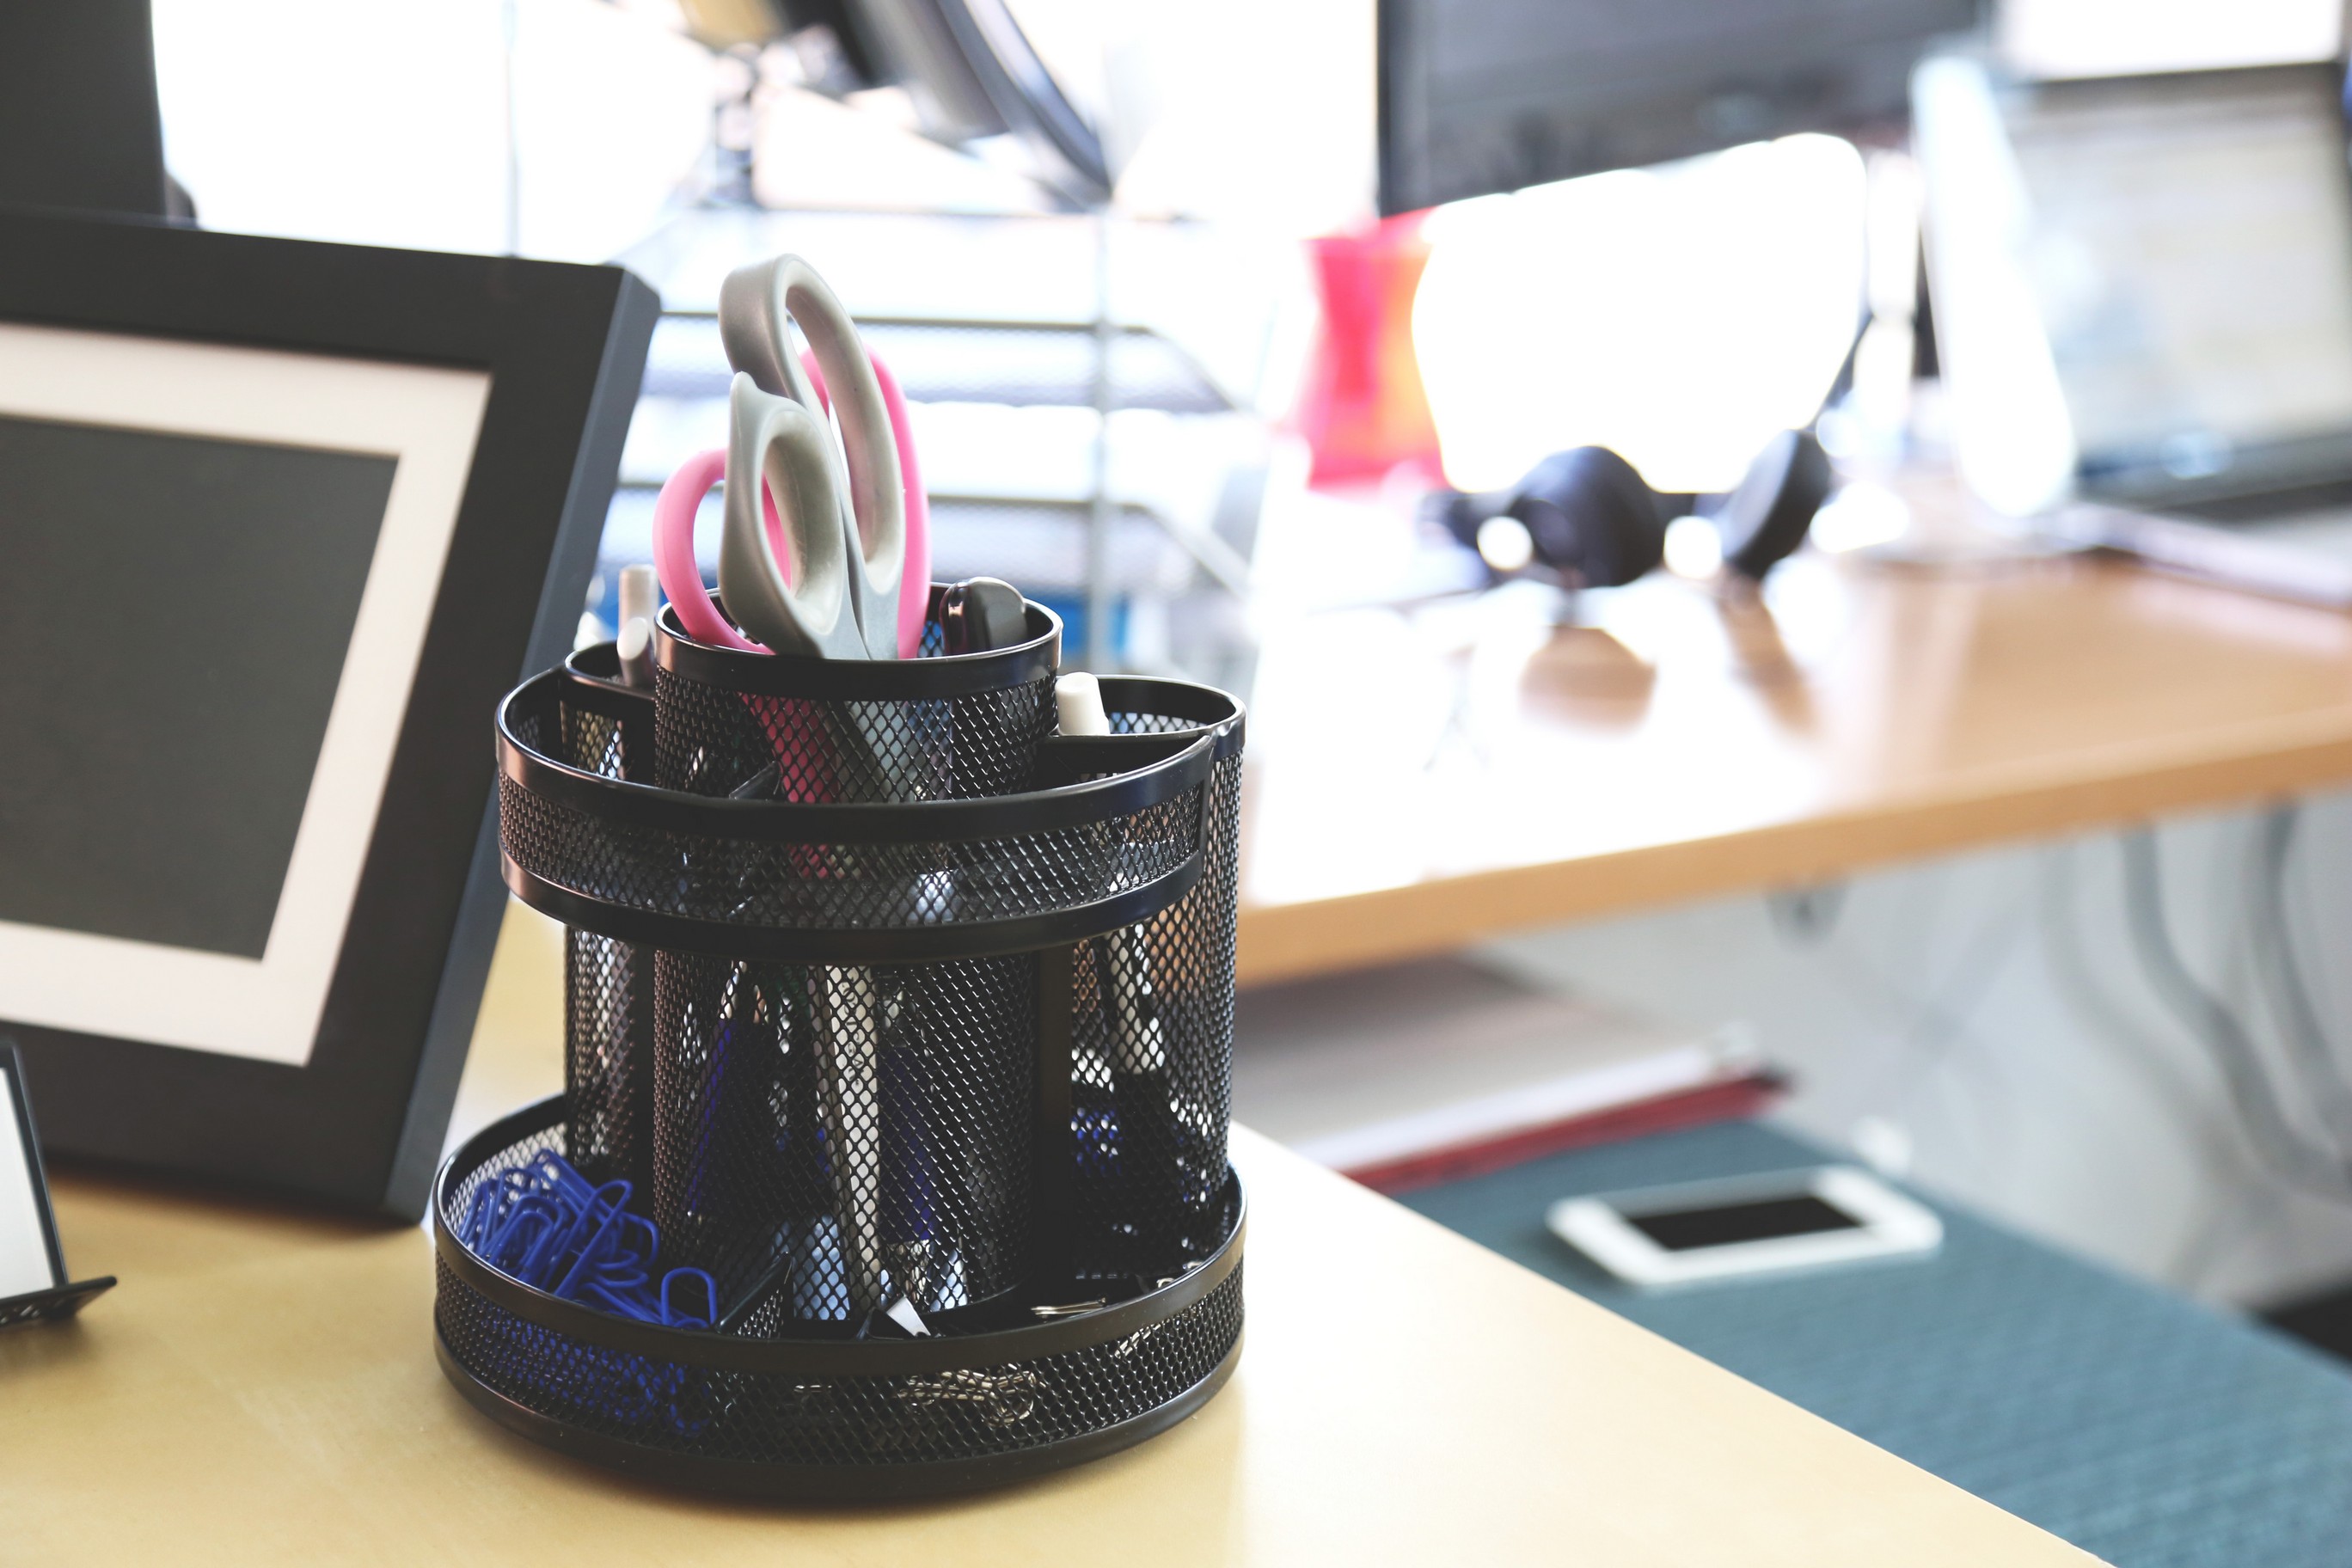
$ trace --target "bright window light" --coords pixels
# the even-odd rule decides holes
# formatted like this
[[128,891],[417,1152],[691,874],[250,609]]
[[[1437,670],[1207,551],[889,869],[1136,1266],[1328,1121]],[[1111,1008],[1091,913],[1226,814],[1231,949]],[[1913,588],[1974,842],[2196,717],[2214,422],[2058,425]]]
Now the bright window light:
[[1869,482],[1858,481],[1844,488],[1816,515],[1808,535],[1815,548],[1835,553],[1867,548],[1897,540],[1906,531],[1911,521],[1908,506],[1895,491]]
[[1415,303],[1413,337],[1450,482],[1466,489],[1507,487],[1545,455],[1586,443],[1614,447],[1662,491],[1717,491],[1732,487],[1767,438],[1812,419],[1855,338],[1863,310],[1865,174],[1860,154],[1842,139],[1803,134],[1651,170],[1611,173],[1438,208],[1427,224],[1433,253]]
[[2002,57],[2013,68],[2039,77],[2101,76],[2334,59],[2340,50],[2344,20],[2341,0],[2238,0],[2224,5],[2207,0],[2006,0],[1996,8],[1996,37]]
[[1528,529],[1518,520],[1507,514],[1488,519],[1481,524],[1475,534],[1478,552],[1495,571],[1507,574],[1525,568],[1533,559],[1533,540]]
[[1723,559],[1722,538],[1715,524],[1707,519],[1688,515],[1677,518],[1668,524],[1664,538],[1664,559],[1667,569],[1677,575],[1696,579],[1709,579],[1720,570]]
[[152,16],[167,162],[191,192],[206,227],[369,244],[602,261],[649,233],[702,154],[713,113],[713,67],[709,54],[649,15],[592,0],[154,0]]
[[2031,208],[2021,173],[2008,142],[1992,82],[1977,62],[1949,56],[1923,62],[1913,82],[1914,134],[1927,165],[1939,170],[1927,225],[1930,274],[1943,280],[1936,301],[1943,384],[1948,396],[1956,468],[1970,490],[2003,515],[2029,517],[2061,500],[2071,488],[2078,457],[2073,426],[2026,258]]

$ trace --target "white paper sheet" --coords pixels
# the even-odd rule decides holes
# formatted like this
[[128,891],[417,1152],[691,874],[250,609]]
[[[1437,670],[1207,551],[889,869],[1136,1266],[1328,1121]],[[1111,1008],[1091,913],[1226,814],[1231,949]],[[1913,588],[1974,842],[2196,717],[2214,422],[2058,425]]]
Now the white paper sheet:
[[53,1277],[40,1218],[38,1194],[35,1190],[29,1160],[21,1138],[15,1100],[16,1081],[12,1074],[0,1070],[0,1300],[47,1289],[65,1282]]

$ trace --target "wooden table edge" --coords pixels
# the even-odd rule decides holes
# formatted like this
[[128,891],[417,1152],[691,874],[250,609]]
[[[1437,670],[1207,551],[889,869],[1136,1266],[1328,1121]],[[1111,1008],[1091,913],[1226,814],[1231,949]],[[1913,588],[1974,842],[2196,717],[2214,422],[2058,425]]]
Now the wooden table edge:
[[1257,985],[1455,951],[1472,942],[1552,924],[1780,887],[1807,886],[1906,859],[2059,837],[2068,833],[2281,796],[2352,779],[2352,715],[2338,711],[2256,721],[2158,748],[2138,743],[2071,755],[2062,764],[1987,770],[1947,791],[1595,856],[1433,877],[1397,887],[1282,904],[1244,904],[1239,916],[1239,984]]

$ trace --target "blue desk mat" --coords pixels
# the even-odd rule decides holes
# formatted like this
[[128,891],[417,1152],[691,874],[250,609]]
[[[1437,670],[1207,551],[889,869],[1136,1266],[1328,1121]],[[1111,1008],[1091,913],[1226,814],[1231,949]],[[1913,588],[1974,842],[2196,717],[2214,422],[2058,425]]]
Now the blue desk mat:
[[1568,1153],[1405,1195],[1404,1204],[1861,1436],[2124,1568],[2340,1568],[2352,1563],[2352,1368],[2257,1323],[2224,1314],[2032,1241],[1939,1202],[1947,1240],[1935,1258],[1654,1294],[1618,1284],[1545,1229],[1544,1210],[1563,1195],[1816,1164],[1831,1158],[1818,1149],[1755,1123],[1729,1123]]

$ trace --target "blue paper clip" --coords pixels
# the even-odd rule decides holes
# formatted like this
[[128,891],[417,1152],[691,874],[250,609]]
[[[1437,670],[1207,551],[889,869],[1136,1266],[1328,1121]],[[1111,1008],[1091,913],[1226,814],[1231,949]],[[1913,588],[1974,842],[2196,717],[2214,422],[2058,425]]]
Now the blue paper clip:
[[[625,1179],[594,1185],[553,1151],[543,1151],[477,1184],[457,1229],[459,1238],[476,1256],[522,1283],[616,1315],[666,1326],[709,1330],[717,1314],[716,1284],[706,1271],[692,1268],[670,1268],[654,1284],[661,1238],[654,1222],[627,1209],[634,1189]],[[681,1310],[672,1300],[680,1279],[700,1287],[700,1313]]]

